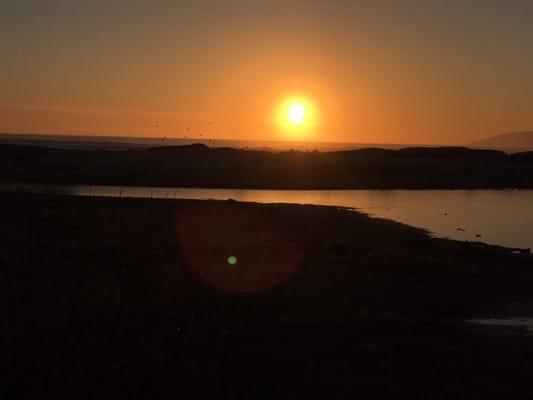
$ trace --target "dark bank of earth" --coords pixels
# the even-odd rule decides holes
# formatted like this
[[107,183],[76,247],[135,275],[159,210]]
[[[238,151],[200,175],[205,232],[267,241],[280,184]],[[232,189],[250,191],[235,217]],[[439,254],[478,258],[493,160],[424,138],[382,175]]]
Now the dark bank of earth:
[[[67,395],[71,398],[229,398],[233,399],[382,398],[446,398],[523,399],[533,392],[533,344],[521,330],[477,327],[463,323],[464,318],[499,315],[532,309],[533,264],[530,257],[508,255],[497,247],[428,238],[424,232],[394,222],[372,219],[348,210],[315,206],[265,205],[224,202],[176,201],[96,198],[4,193],[0,194],[0,258],[2,398],[38,398]],[[270,287],[256,290],[262,279],[270,281]],[[239,260],[234,266],[225,262],[231,254]],[[298,264],[292,274],[286,274],[293,261]]]
[[201,144],[186,146],[169,146],[121,151],[73,150],[17,145],[0,145],[0,182],[20,182],[70,184],[126,185],[219,188],[296,189],[467,189],[496,188],[533,188],[533,152],[508,154],[498,151],[461,148],[409,148],[398,150],[388,150],[373,148],[349,151],[323,152],[303,152],[291,151],[279,152],[251,151],[228,148],[210,148]]

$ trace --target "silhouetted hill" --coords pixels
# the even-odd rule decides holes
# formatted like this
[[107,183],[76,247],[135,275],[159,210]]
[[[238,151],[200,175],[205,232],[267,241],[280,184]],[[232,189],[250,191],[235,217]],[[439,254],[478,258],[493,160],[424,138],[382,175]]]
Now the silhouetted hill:
[[471,143],[470,145],[475,147],[496,148],[523,149],[533,150],[533,131],[524,131],[520,132],[514,132],[502,134],[491,137],[478,141]]
[[407,148],[399,150],[388,150],[376,148],[331,152],[308,152],[288,151],[282,152],[252,151],[228,148],[210,148],[204,145],[172,146],[121,151],[85,150],[71,150],[32,146],[0,145],[0,182],[65,183],[80,184],[164,186],[185,187],[289,189],[444,189],[467,188],[533,188],[533,152],[508,154],[502,151],[473,149],[456,147],[432,148]]
[[178,150],[207,150],[210,148],[204,144],[200,143],[193,143],[195,144],[185,145],[178,145],[162,146],[152,147],[148,148],[148,151],[157,151]]

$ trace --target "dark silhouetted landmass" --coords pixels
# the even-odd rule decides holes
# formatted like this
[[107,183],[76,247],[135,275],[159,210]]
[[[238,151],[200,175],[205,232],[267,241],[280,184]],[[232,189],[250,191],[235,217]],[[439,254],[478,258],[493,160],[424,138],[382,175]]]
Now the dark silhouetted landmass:
[[[476,317],[531,316],[533,273],[531,256],[510,255],[500,247],[432,238],[417,229],[333,207],[247,204],[243,203],[76,197],[0,192],[0,277],[1,398],[113,398],[277,399],[346,398],[467,399],[527,399],[533,391],[533,349],[530,336],[520,328],[482,327],[464,321]],[[258,282],[280,278],[275,285],[256,292]],[[284,270],[292,261],[297,261],[291,274]],[[239,260],[232,266],[225,261],[229,255]],[[227,288],[252,289],[244,294]],[[212,224],[202,223],[212,217]]]
[[533,152],[508,154],[500,151],[463,148],[407,148],[399,150],[389,150],[374,148],[348,151],[326,152],[299,152],[295,151],[275,152],[242,150],[229,148],[209,148],[201,143],[185,146],[166,146],[125,151],[73,150],[31,146],[7,145],[0,146],[0,181],[5,182],[161,186],[219,188],[310,189],[401,189],[533,188]]
[[520,132],[512,132],[498,135],[478,141],[471,143],[471,146],[485,148],[519,149],[528,150],[533,150],[533,131],[522,131]]

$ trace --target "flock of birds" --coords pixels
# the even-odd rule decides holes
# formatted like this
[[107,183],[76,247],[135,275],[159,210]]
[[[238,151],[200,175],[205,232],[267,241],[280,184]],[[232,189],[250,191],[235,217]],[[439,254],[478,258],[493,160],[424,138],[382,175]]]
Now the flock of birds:
[[[188,133],[192,132],[192,129],[186,126],[185,131]],[[167,138],[168,137],[164,136],[160,138],[160,141],[163,142],[167,140]],[[215,143],[213,140],[209,139],[206,141],[210,144],[214,144]],[[211,127],[211,121],[207,121],[208,129],[212,128]],[[187,134],[183,134],[183,139],[188,139],[188,135]],[[155,126],[156,128],[160,128],[160,123],[156,123]],[[180,134],[177,130],[175,133],[176,136],[180,136]],[[203,134],[199,134],[199,138],[203,138]]]

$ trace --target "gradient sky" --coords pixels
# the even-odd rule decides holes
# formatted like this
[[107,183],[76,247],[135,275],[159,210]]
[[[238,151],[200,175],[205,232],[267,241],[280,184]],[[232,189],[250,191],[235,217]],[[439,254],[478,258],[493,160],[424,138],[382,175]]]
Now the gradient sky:
[[533,1],[447,0],[443,1],[415,0],[366,1],[297,0],[200,1],[0,0],[0,132],[159,136],[177,137],[202,135],[217,138],[252,139],[293,139],[273,122],[275,110],[289,95],[300,95],[310,99],[317,111],[317,124],[308,139],[328,141],[460,144],[507,131],[533,130]]

